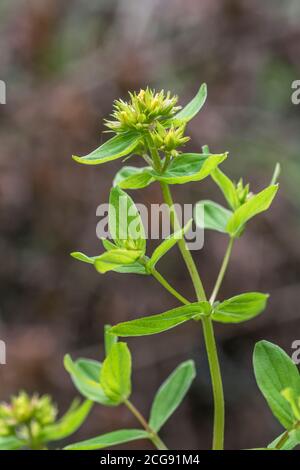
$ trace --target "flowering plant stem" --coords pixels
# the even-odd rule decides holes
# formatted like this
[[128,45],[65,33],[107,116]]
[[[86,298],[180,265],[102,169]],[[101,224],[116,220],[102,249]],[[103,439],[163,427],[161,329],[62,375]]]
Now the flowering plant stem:
[[164,443],[155,431],[150,427],[148,423],[144,417],[137,408],[133,405],[131,401],[127,399],[124,403],[126,406],[130,411],[136,418],[146,431],[149,433],[149,437],[155,447],[159,450],[168,450],[168,449]]
[[[203,316],[202,321],[205,343],[206,350],[208,359],[213,389],[214,405],[213,445],[212,446],[213,450],[222,450],[224,446],[225,409],[223,387],[217,349],[212,321],[209,317]],[[179,239],[178,245],[191,277],[198,301],[206,301],[206,296],[202,282],[192,256],[186,244],[184,239]],[[174,204],[169,186],[165,183],[161,183],[161,187],[164,199],[170,209],[171,215],[171,221],[175,230],[178,230],[179,224],[175,209]],[[225,268],[221,270],[224,271],[218,283],[218,290],[223,278],[228,261],[227,259]]]
[[223,280],[225,275],[233,248],[234,238],[231,237],[229,241],[221,267],[212,293],[210,299],[210,303],[212,304],[214,303],[216,299]]

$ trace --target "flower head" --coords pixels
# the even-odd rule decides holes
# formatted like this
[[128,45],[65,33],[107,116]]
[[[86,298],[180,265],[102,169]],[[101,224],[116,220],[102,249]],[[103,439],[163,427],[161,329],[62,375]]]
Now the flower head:
[[138,92],[129,93],[130,99],[129,101],[117,100],[114,103],[114,111],[112,114],[112,120],[107,120],[106,125],[109,129],[117,133],[120,133],[135,130],[141,131],[147,129],[155,124],[155,122],[170,119],[180,108],[180,106],[176,106],[178,99],[177,95],[172,96],[170,92],[165,93],[163,89],[159,93],[147,87],[146,90],[141,90]]
[[176,148],[183,145],[191,139],[184,135],[185,127],[184,125],[176,126],[172,124],[170,128],[166,128],[158,122],[155,128],[151,134],[153,142],[157,149],[164,152],[169,153],[173,156],[176,156],[177,154]]
[[16,434],[20,429],[23,430],[24,425],[29,425],[36,429],[39,429],[54,422],[57,414],[57,410],[50,397],[46,395],[40,397],[37,395],[29,396],[26,392],[22,391],[17,396],[13,396],[10,403],[0,403],[0,436],[4,436]]

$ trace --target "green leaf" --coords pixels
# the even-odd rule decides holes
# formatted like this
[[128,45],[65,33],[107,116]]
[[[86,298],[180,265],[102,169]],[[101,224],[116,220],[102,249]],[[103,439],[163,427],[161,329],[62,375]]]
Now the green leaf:
[[227,231],[233,236],[237,236],[240,230],[244,225],[247,222],[256,215],[262,212],[267,210],[270,206],[275,196],[278,189],[278,185],[273,185],[268,187],[259,193],[253,196],[246,202],[236,210],[230,219],[227,225]]
[[102,449],[116,445],[142,439],[147,439],[150,437],[146,431],[138,429],[125,429],[111,432],[91,439],[72,444],[65,447],[64,450],[93,450]]
[[118,340],[118,339],[115,335],[111,333],[111,325],[105,325],[104,330],[104,337],[105,353],[106,357],[108,355],[112,347]]
[[143,188],[148,186],[155,181],[150,171],[151,169],[150,167],[140,168],[129,166],[125,166],[117,173],[114,179],[113,184],[114,186],[118,186],[123,189],[138,189]]
[[92,165],[104,163],[108,161],[114,160],[129,154],[133,152],[140,140],[140,136],[136,134],[132,133],[128,133],[124,134],[121,134],[114,137],[107,141],[98,148],[89,154],[81,157],[73,156],[74,160],[80,163]]
[[[292,450],[296,447],[300,445],[300,430],[292,430],[288,433],[288,437],[284,439],[284,443],[281,445],[279,450]],[[273,442],[269,444],[268,449],[270,450],[274,450],[285,435],[287,433],[283,433],[274,440]]]
[[73,258],[86,263],[90,264],[94,264],[95,259],[97,259],[97,256],[91,257],[88,256],[81,252],[73,252],[69,255]]
[[256,292],[251,292],[238,295],[231,298],[220,303],[217,303],[213,310],[211,318],[215,321],[223,323],[238,323],[246,321],[251,319],[257,316],[265,309],[268,297],[268,294],[264,294]]
[[218,231],[222,233],[227,233],[226,227],[229,220],[232,215],[232,212],[218,204],[212,201],[206,200],[197,203],[195,207],[195,213],[194,215],[197,226],[201,228],[214,230]]
[[69,373],[74,384],[77,389],[82,395],[91,400],[98,403],[109,406],[115,406],[115,403],[106,396],[100,382],[101,363],[92,360],[82,359],[73,362],[70,356],[66,355],[64,359],[64,366]]
[[106,252],[99,256],[94,259],[94,263],[95,269],[99,272],[103,274],[111,270],[115,270],[124,265],[131,265],[144,254],[141,250],[129,250],[116,248]]
[[240,202],[237,193],[234,183],[218,168],[216,168],[211,174],[212,177],[215,182],[219,187],[228,203],[231,208],[231,209],[235,210],[240,206]]
[[63,439],[76,432],[85,420],[89,413],[93,404],[90,400],[85,400],[81,405],[71,406],[70,410],[57,422],[51,425],[47,426],[42,430],[41,437],[44,442],[54,441]]
[[[117,251],[116,247],[107,239],[103,239],[102,242],[106,249],[111,250],[116,250],[115,256],[103,257],[100,259],[101,269],[106,269],[106,271],[112,271],[120,273],[124,273],[145,275],[149,275],[144,266],[138,262],[131,263],[133,259],[137,253],[141,256],[142,252],[135,252],[131,250],[129,252],[129,259],[128,256],[128,251],[126,250],[125,258],[118,256],[119,250]],[[74,252],[70,254],[74,258],[85,263],[95,265],[97,260],[104,255],[90,257],[80,252]],[[120,261],[120,259],[127,261],[131,260],[129,264],[119,265],[119,262],[115,263],[116,259],[117,255],[117,261]],[[107,257],[109,261],[114,261],[109,264],[107,262]]]
[[172,247],[178,243],[178,240],[182,239],[184,235],[189,229],[192,223],[192,218],[183,228],[175,232],[165,239],[154,251],[151,257],[147,263],[147,267],[150,271],[154,268],[157,263]]
[[290,405],[286,399],[282,396],[281,392],[287,388],[292,388],[296,396],[300,396],[300,376],[297,367],[289,356],[279,347],[267,341],[261,341],[256,344],[253,358],[255,375],[257,383],[268,404],[274,415],[286,429],[290,429],[294,423],[294,416]]
[[154,399],[150,414],[149,426],[156,432],[160,430],[160,429],[174,412],[183,400],[191,385],[196,375],[195,365],[193,361],[189,360],[178,366],[160,387]]
[[190,153],[184,153],[186,154],[181,154],[177,157],[173,159],[165,172],[161,174],[151,170],[151,172],[155,179],[170,184],[182,184],[193,181],[199,181],[205,178],[222,162],[227,158],[227,153],[214,155]]
[[117,272],[123,274],[132,274],[145,275],[149,275],[149,274],[146,270],[145,266],[141,265],[141,264],[137,262],[135,263],[121,266],[112,270],[115,272]]
[[170,329],[190,319],[199,315],[207,315],[210,307],[209,302],[198,302],[176,308],[160,314],[149,316],[118,324],[112,327],[111,332],[119,336],[140,336],[156,334]]
[[109,227],[110,233],[117,246],[121,248],[136,250],[141,250],[145,253],[146,246],[145,233],[141,217],[131,197],[125,192],[118,187],[113,187],[110,193]]
[[117,342],[112,346],[108,355],[103,363],[100,375],[100,383],[105,393],[111,400],[117,404],[124,402],[130,395],[131,391],[131,354],[125,342]]
[[181,110],[174,116],[170,119],[170,123],[179,122],[187,122],[191,120],[201,109],[206,101],[207,95],[207,87],[204,82],[199,89],[199,90],[195,97]]
[[21,448],[26,446],[26,443],[23,441],[13,436],[1,436],[0,439],[0,450],[17,450]]

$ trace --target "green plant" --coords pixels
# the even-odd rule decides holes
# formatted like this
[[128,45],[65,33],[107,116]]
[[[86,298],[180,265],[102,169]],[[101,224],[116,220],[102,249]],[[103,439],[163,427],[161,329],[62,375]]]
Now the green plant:
[[135,440],[148,439],[153,443],[156,448],[162,450],[167,448],[157,433],[179,405],[187,392],[195,376],[195,367],[193,361],[186,361],[179,365],[159,388],[152,404],[149,420],[146,420],[130,399],[131,393],[131,355],[126,343],[117,341],[117,337],[110,333],[110,327],[105,328],[105,348],[106,356],[103,363],[87,359],[78,359],[74,363],[69,355],[65,356],[65,366],[79,392],[88,399],[105,406],[116,406],[125,405],[134,416],[142,427],[142,429],[124,429],[115,431],[84,441],[69,445],[64,449],[71,450],[85,450],[100,449]]
[[279,347],[267,341],[262,341],[256,344],[253,358],[255,375],[257,383],[269,406],[273,414],[282,425],[285,431],[268,446],[268,449],[281,450],[291,450],[300,445],[300,375],[297,367],[286,353]]
[[[203,146],[202,153],[183,153],[178,149],[189,139],[185,135],[186,124],[200,111],[207,97],[206,85],[202,84],[195,98],[182,109],[177,106],[177,97],[163,92],[157,93],[149,89],[130,94],[129,102],[121,100],[115,102],[111,120],[106,121],[106,125],[115,135],[92,153],[82,157],[72,157],[79,163],[94,165],[134,154],[140,156],[148,165],[141,168],[126,165],[116,174],[110,196],[109,228],[114,242],[103,240],[105,252],[98,256],[90,257],[78,252],[72,254],[75,258],[94,265],[98,272],[105,273],[111,270],[123,273],[151,275],[184,305],[165,312],[113,326],[110,332],[118,336],[139,336],[159,333],[191,319],[202,324],[212,382],[214,402],[214,414],[213,449],[224,449],[224,400],[221,374],[213,325],[215,321],[223,323],[238,323],[254,317],[263,312],[268,298],[267,294],[254,292],[241,294],[221,302],[217,299],[235,240],[241,237],[250,219],[269,208],[278,188],[275,177],[269,187],[254,195],[241,180],[236,184],[218,168],[227,157],[227,153],[211,154],[207,146]],[[229,236],[228,247],[211,296],[207,295],[192,256],[184,239],[185,228],[180,227],[169,186],[202,180],[208,176],[212,177],[224,195],[228,208],[223,207],[211,201],[199,201],[196,207],[195,222],[206,229],[216,230]],[[169,208],[174,234],[162,242],[149,259],[146,255],[146,243],[142,221],[133,201],[125,191],[145,187],[156,182],[160,185],[164,200]],[[173,288],[169,283],[156,269],[157,262],[177,242],[195,288],[196,302],[191,302]],[[125,202],[125,216],[116,218],[115,214],[120,212],[121,200],[123,207]],[[204,225],[200,215],[204,210]],[[135,231],[130,230],[134,219]]]
[[76,399],[71,405],[69,409],[61,419],[56,419],[57,413],[57,409],[50,396],[46,395],[40,397],[36,394],[31,397],[26,392],[20,392],[17,396],[13,396],[10,403],[1,403],[0,408],[0,450],[14,450],[24,448],[35,450],[47,448],[47,444],[53,441],[58,441],[66,438],[75,432],[81,425],[88,415],[92,406],[92,402],[88,399],[81,404]]
[[[178,326],[187,321],[194,321],[196,325],[202,326],[211,377],[214,406],[212,450],[224,449],[224,422],[225,410],[222,380],[214,331],[214,323],[240,323],[251,319],[262,313],[267,304],[268,294],[257,292],[242,293],[225,300],[219,300],[219,293],[229,262],[234,243],[243,235],[251,219],[269,208],[278,190],[279,164],[275,169],[270,185],[255,194],[241,178],[236,184],[218,166],[228,157],[228,153],[212,154],[205,145],[200,153],[184,153],[179,149],[190,139],[185,134],[187,123],[200,111],[206,100],[206,86],[202,85],[194,99],[182,109],[177,104],[177,96],[148,89],[130,95],[128,102],[121,100],[115,102],[112,118],[105,123],[114,136],[87,156],[73,158],[80,163],[94,165],[137,154],[147,165],[143,167],[123,166],[115,176],[110,194],[110,202],[108,218],[111,240],[102,238],[103,253],[91,257],[81,252],[72,252],[74,259],[92,265],[100,275],[112,271],[124,274],[151,276],[180,303],[168,311],[105,327],[105,357],[102,363],[88,359],[72,360],[68,354],[65,358],[65,366],[76,388],[87,400],[80,406],[76,405],[59,421],[55,423],[55,411],[48,398],[38,400],[21,394],[21,403],[25,402],[25,422],[22,416],[11,421],[12,411],[6,415],[6,409],[14,410],[14,406],[0,410],[0,445],[12,448],[43,448],[47,442],[64,438],[78,427],[87,415],[92,403],[113,407],[125,405],[136,418],[142,428],[118,430],[67,446],[66,450],[99,449],[139,439],[149,439],[157,449],[164,450],[166,446],[159,435],[160,430],[182,401],[189,389],[195,376],[194,361],[186,361],[179,365],[159,388],[152,405],[149,417],[147,421],[131,401],[131,355],[127,345],[117,338],[157,334]],[[259,342],[255,348],[254,365],[257,382],[272,411],[286,430],[267,449],[284,449],[293,448],[300,443],[300,382],[298,369],[281,349],[267,342]],[[199,182],[210,176],[223,194],[227,207],[208,200],[200,200],[195,206],[194,221],[201,229],[218,231],[228,237],[228,245],[215,283],[208,296],[184,236],[191,227],[192,220],[182,227],[176,214],[170,186],[195,181]],[[125,191],[143,188],[158,182],[164,200],[168,207],[173,233],[162,241],[151,255],[147,254],[146,234],[141,216],[133,200]],[[195,299],[191,301],[178,292],[162,275],[157,268],[159,262],[177,243],[195,289]],[[42,420],[31,403],[43,403]]]

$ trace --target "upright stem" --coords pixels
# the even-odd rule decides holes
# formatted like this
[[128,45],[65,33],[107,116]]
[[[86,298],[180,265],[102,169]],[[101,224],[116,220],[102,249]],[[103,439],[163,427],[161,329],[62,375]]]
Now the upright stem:
[[[198,300],[201,301],[206,300],[206,296],[202,282],[199,275],[198,271],[191,254],[189,250],[186,245],[184,238],[180,238],[178,241],[178,245],[191,277],[193,282],[194,287]],[[161,183],[161,187],[164,199],[166,203],[170,208],[170,212],[171,222],[174,228],[174,231],[181,229],[174,206],[174,204],[170,190],[169,186],[165,183]]]
[[[202,319],[205,343],[208,359],[212,383],[214,402],[214,419],[213,442],[212,450],[222,450],[224,446],[225,407],[222,380],[216,344],[212,322],[210,317],[204,316]],[[201,301],[206,300],[206,296],[201,279],[192,256],[187,247],[184,239],[179,239],[178,245],[191,277],[198,300]],[[171,220],[175,231],[180,228],[172,197],[169,186],[165,183],[161,183],[164,199],[170,208]]]
[[136,407],[128,400],[127,399],[124,403],[127,407],[140,423],[148,433],[151,440],[155,447],[159,450],[168,450],[166,446],[155,431],[151,428],[146,420]]
[[210,303],[212,304],[214,303],[216,299],[225,274],[227,269],[232,250],[233,246],[234,238],[230,238],[224,258],[221,267],[219,274],[212,293],[210,299]]

